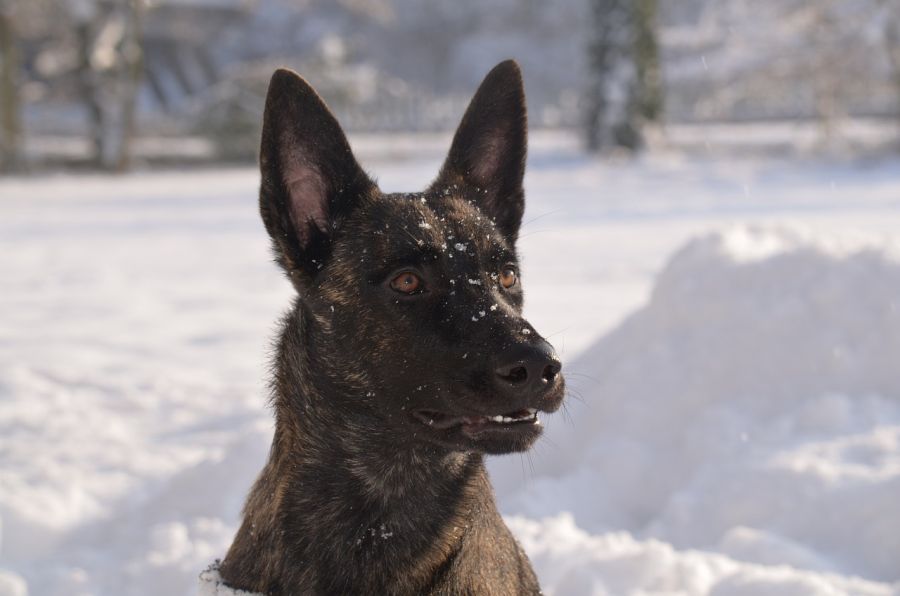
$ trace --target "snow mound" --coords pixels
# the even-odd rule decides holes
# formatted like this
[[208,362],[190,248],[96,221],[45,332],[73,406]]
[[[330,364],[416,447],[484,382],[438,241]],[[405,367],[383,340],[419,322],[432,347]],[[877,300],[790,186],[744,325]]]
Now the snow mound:
[[[574,547],[531,532],[529,524],[515,524],[544,581],[584,581],[591,589],[550,588],[550,593],[626,593],[630,590],[683,590],[692,594],[790,593],[794,594],[883,593],[829,579],[835,575],[859,575],[884,587],[900,579],[900,362],[900,252],[897,245],[861,238],[821,238],[796,230],[741,227],[695,239],[678,251],[658,277],[650,302],[568,367],[570,383],[583,400],[569,399],[569,424],[551,419],[547,440],[534,456],[534,473],[524,490],[514,482],[523,475],[519,460],[492,463],[504,513],[539,518],[569,510],[580,527],[591,533],[622,531],[668,543],[642,542],[640,558],[663,558],[680,588],[640,579],[655,566],[648,563],[635,567],[646,570],[633,575],[586,552],[564,566],[557,560]],[[598,541],[602,554],[618,534],[580,535],[579,541]],[[727,557],[671,552],[671,548],[713,550]],[[743,561],[739,575],[723,570]],[[559,526],[558,522],[544,522],[544,531]],[[774,585],[795,587],[777,593]],[[706,578],[692,585],[691,575]]]
[[0,596],[27,596],[28,592],[27,585],[24,579],[17,575],[0,569]]
[[766,566],[738,562],[725,556],[697,551],[678,551],[668,544],[655,540],[639,541],[627,532],[613,532],[593,537],[576,527],[571,515],[564,513],[539,521],[516,517],[506,519],[539,571],[544,593],[561,595],[570,594],[601,596],[618,596],[654,594],[677,594],[685,596],[825,596],[851,594],[858,596],[889,596],[893,591],[885,585],[858,579],[798,570],[784,565]]

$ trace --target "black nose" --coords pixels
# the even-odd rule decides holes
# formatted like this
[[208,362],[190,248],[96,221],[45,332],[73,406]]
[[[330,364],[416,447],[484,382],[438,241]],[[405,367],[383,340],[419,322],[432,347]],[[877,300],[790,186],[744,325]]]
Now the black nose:
[[536,395],[552,387],[557,379],[561,369],[561,363],[551,345],[544,340],[535,345],[518,344],[506,349],[498,358],[499,365],[495,370],[500,386],[509,389],[531,393]]

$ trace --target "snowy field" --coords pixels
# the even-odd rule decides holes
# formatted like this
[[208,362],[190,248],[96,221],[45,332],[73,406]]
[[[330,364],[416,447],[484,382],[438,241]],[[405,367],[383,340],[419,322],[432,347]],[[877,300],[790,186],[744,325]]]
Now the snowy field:
[[[528,317],[561,351],[572,390],[566,411],[547,420],[548,434],[530,455],[495,459],[490,466],[502,511],[534,562],[547,594],[780,596],[900,595],[900,161],[704,158],[657,153],[635,162],[594,161],[558,137],[535,135],[526,183],[529,204],[521,241]],[[66,176],[0,180],[0,596],[194,595],[199,573],[229,546],[244,496],[266,456],[272,424],[264,386],[268,344],[291,290],[270,261],[266,237],[256,210],[257,173],[249,169],[137,174],[122,177]],[[385,190],[420,190],[436,173],[443,147],[411,152],[372,138],[357,141],[361,159]]]

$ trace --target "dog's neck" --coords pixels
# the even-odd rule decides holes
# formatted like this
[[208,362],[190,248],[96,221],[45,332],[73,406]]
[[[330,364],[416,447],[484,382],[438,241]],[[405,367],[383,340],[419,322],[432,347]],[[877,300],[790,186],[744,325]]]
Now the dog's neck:
[[344,560],[349,549],[365,560],[381,559],[392,568],[410,570],[420,566],[423,579],[428,577],[453,554],[473,520],[495,505],[481,454],[455,452],[404,440],[373,423],[372,413],[335,411],[332,404],[353,396],[335,394],[347,390],[338,380],[312,384],[309,379],[329,379],[329,374],[307,375],[308,366],[327,367],[327,355],[320,351],[321,331],[313,318],[297,307],[286,319],[276,361],[274,395],[276,410],[276,430],[268,468],[283,511],[279,516],[285,549],[314,558],[331,556]]

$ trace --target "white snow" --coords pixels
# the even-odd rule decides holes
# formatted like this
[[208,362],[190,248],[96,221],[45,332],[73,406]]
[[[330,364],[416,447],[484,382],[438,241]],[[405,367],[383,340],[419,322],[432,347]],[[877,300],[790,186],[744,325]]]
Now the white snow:
[[[818,237],[784,230],[741,228],[697,238],[679,250],[659,276],[649,302],[572,363],[579,400],[568,404],[572,424],[549,433],[553,448],[540,454],[528,487],[503,490],[504,511],[537,518],[568,511],[581,527],[611,541],[619,529],[665,541],[668,547],[714,550],[739,561],[768,566],[789,565],[800,570],[854,575],[891,584],[900,578],[900,436],[900,244]],[[790,577],[800,584],[777,593],[826,593],[813,589],[828,578]],[[677,585],[692,594],[719,593],[719,577],[704,585]],[[840,588],[855,593],[890,593],[888,586],[864,588]],[[637,579],[627,590],[662,589]],[[571,521],[546,521],[538,535]],[[778,577],[765,575],[770,594]],[[620,585],[604,588],[613,594],[627,592]],[[600,554],[612,547],[597,541]]]
[[[527,181],[529,205],[520,242],[529,321],[559,347],[573,392],[565,413],[543,418],[548,435],[529,456],[494,459],[490,465],[502,511],[527,549],[549,594],[819,595],[900,593],[900,250],[900,163],[737,160],[658,155],[633,162],[594,162],[557,140],[534,135]],[[0,556],[0,595],[196,594],[199,576],[230,544],[244,496],[265,459],[272,426],[265,391],[266,355],[276,321],[292,292],[273,264],[256,208],[257,173],[250,169],[132,175],[113,178],[78,176],[0,180]],[[439,153],[380,163],[374,149],[361,157],[386,190],[409,190],[426,186],[442,161]]]
[[216,567],[212,566],[204,571],[200,574],[200,582],[198,596],[252,596],[256,593],[254,593],[232,588],[223,581]]
[[562,513],[554,517],[536,521],[522,517],[508,518],[508,523],[519,538],[540,574],[544,591],[550,594],[591,594],[597,596],[614,596],[624,594],[708,594],[714,596],[808,596],[852,594],[856,596],[886,596],[893,593],[891,588],[874,582],[793,568],[785,564],[762,565],[742,563],[723,555],[693,550],[677,550],[667,543],[652,539],[639,541],[627,532],[609,532],[593,536],[578,528],[569,513]]

